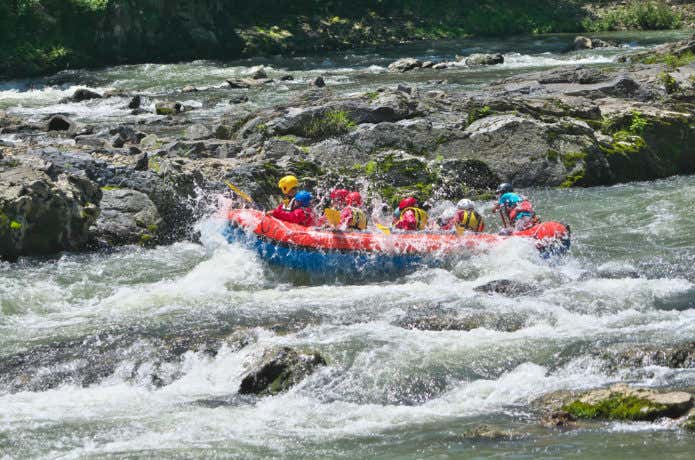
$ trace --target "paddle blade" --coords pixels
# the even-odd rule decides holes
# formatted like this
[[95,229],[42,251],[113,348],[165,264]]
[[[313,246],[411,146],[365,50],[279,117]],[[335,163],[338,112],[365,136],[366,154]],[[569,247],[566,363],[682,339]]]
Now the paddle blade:
[[390,234],[391,232],[390,228],[388,227],[377,223],[376,226],[379,230],[380,230],[385,234]]
[[228,182],[224,183],[235,193],[239,196],[246,201],[250,203],[253,203],[253,199],[247,194],[234,185]]
[[334,209],[330,208],[326,208],[324,211],[324,214],[327,220],[331,226],[336,227],[340,225],[340,212]]

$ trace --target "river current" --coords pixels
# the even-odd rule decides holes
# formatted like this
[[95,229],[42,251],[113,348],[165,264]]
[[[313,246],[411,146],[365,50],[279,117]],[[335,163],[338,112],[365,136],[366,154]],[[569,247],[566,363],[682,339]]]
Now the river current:
[[[559,263],[547,263],[524,243],[508,242],[483,254],[461,259],[450,269],[425,269],[391,280],[306,283],[267,267],[252,251],[221,238],[224,221],[213,210],[197,222],[201,242],[185,241],[152,249],[125,247],[109,253],[65,254],[50,258],[22,258],[16,263],[0,263],[0,361],[20,355],[39,360],[33,374],[0,381],[0,458],[507,458],[692,458],[695,439],[671,424],[606,422],[567,432],[540,428],[532,401],[554,390],[593,388],[619,381],[650,387],[695,387],[695,370],[657,367],[614,369],[601,354],[637,346],[667,346],[695,340],[695,217],[692,212],[695,177],[678,177],[657,181],[575,190],[525,189],[543,219],[564,221],[572,227],[573,245],[570,255]],[[41,81],[0,82],[0,109],[39,119],[49,113],[64,112],[87,122],[109,124],[129,118],[112,99],[82,105],[57,103],[79,84],[102,90],[108,86],[162,96],[186,84],[210,87],[261,62],[272,67],[271,72],[296,76],[285,92],[261,93],[250,103],[261,107],[291,96],[296,86],[321,73],[337,91],[352,92],[403,81],[424,86],[434,76],[394,76],[383,71],[388,62],[405,55],[427,57],[495,50],[507,52],[507,64],[497,70],[455,70],[445,75],[448,90],[472,88],[499,77],[535,68],[578,63],[612,66],[625,48],[576,53],[560,53],[572,37],[551,36],[509,41],[433,44],[358,54],[221,64],[208,62],[114,67],[106,70],[69,72]],[[234,396],[243,376],[268,348],[279,346],[320,352],[329,363],[286,393],[258,399]],[[163,363],[155,355],[162,338],[200,334],[220,335],[243,329],[253,337],[244,348],[226,344],[214,355],[188,350],[181,359]],[[467,331],[426,331],[402,327],[412,318],[437,315],[463,317],[480,314],[498,319]],[[107,343],[114,371],[87,384],[80,378],[90,357],[73,351],[97,349]],[[474,287],[503,278],[534,286],[535,290],[515,297],[477,292]],[[651,46],[675,34],[619,36],[633,48]],[[466,434],[483,424],[510,434],[500,439],[484,439]],[[195,116],[204,122],[223,107],[206,99]],[[491,203],[479,203],[494,230]],[[51,375],[68,375],[56,385],[33,385],[51,381]],[[64,353],[46,352],[70,342]],[[164,384],[151,380],[154,371]],[[205,98],[216,98],[213,87]]]

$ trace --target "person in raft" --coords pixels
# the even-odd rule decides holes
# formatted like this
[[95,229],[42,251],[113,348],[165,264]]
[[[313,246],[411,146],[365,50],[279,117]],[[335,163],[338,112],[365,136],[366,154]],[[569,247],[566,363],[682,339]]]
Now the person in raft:
[[289,210],[285,209],[283,202],[274,210],[268,213],[273,217],[288,222],[305,226],[313,226],[317,224],[317,220],[314,212],[311,207],[311,203],[313,198],[310,192],[303,190],[299,190],[294,196],[292,200],[293,204],[293,209]]
[[540,221],[536,215],[531,202],[525,197],[514,192],[513,186],[508,183],[503,183],[496,189],[497,202],[493,208],[493,212],[501,211],[504,220],[510,224],[512,228],[501,229],[500,233],[507,234],[513,231],[522,231],[527,229],[536,224]]
[[283,195],[281,206],[283,210],[287,211],[291,211],[295,208],[295,204],[294,199],[298,189],[299,182],[297,178],[293,175],[287,175],[280,179],[278,185]]
[[476,211],[474,203],[468,199],[461,199],[456,206],[456,211],[453,217],[449,219],[446,223],[441,226],[441,230],[453,230],[458,233],[462,233],[466,231],[479,232],[483,232],[485,227],[484,220],[482,216]]
[[399,229],[404,230],[424,230],[427,226],[428,216],[426,211],[418,207],[418,201],[413,197],[408,197],[401,200],[399,204],[398,209],[394,214],[394,226]]
[[346,205],[346,198],[350,192],[345,189],[334,189],[330,191],[331,207],[340,212]]
[[342,229],[365,230],[367,226],[368,219],[366,214],[362,208],[363,202],[360,192],[353,191],[348,193],[345,198],[345,206],[342,210],[340,216],[340,225]]

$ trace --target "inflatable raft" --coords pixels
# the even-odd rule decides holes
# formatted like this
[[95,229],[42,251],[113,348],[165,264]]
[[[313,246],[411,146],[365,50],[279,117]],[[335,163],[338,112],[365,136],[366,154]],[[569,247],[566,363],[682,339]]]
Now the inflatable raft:
[[498,244],[509,238],[524,238],[534,240],[538,249],[545,255],[565,252],[569,249],[570,239],[569,227],[557,222],[544,222],[524,231],[505,236],[482,233],[466,233],[462,235],[441,231],[399,232],[385,233],[379,230],[349,231],[302,226],[279,220],[255,210],[235,209],[228,213],[229,224],[224,231],[228,241],[243,243],[255,249],[262,258],[272,264],[318,274],[341,274],[361,275],[398,273],[423,266],[440,266],[461,255],[482,250]]

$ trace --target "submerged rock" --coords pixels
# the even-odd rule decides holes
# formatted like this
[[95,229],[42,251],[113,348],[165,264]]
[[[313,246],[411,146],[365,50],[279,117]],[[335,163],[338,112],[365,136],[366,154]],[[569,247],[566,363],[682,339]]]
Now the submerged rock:
[[312,80],[311,85],[312,86],[319,88],[322,88],[326,86],[326,84],[324,78],[320,76],[319,76]]
[[86,89],[77,89],[73,94],[68,100],[74,102],[81,102],[86,100],[97,99],[101,99],[103,96],[93,91]]
[[261,363],[252,371],[244,377],[238,390],[239,394],[273,395],[287,390],[314,372],[317,367],[326,365],[325,359],[317,353],[309,355],[300,354],[291,348],[285,347],[279,350],[271,350],[265,353]]
[[538,292],[538,288],[530,284],[503,279],[504,280],[495,280],[474,288],[474,291],[490,293],[495,293],[511,297],[519,296],[528,294]]
[[540,419],[540,424],[548,428],[571,428],[576,426],[576,417],[568,412],[562,410],[558,410],[545,415]]
[[659,366],[671,368],[691,369],[695,367],[695,341],[693,342],[687,342],[679,345],[664,347],[655,347],[651,346],[643,348],[636,348],[618,352],[602,352],[600,356],[609,362],[611,367],[616,368],[643,368],[649,366]]
[[411,316],[401,319],[396,324],[401,327],[408,329],[435,331],[468,331],[479,328],[483,328],[507,332],[513,332],[521,329],[525,326],[527,319],[524,315],[504,315],[490,312],[484,313],[473,312],[460,315],[443,314],[439,314],[427,316]]

